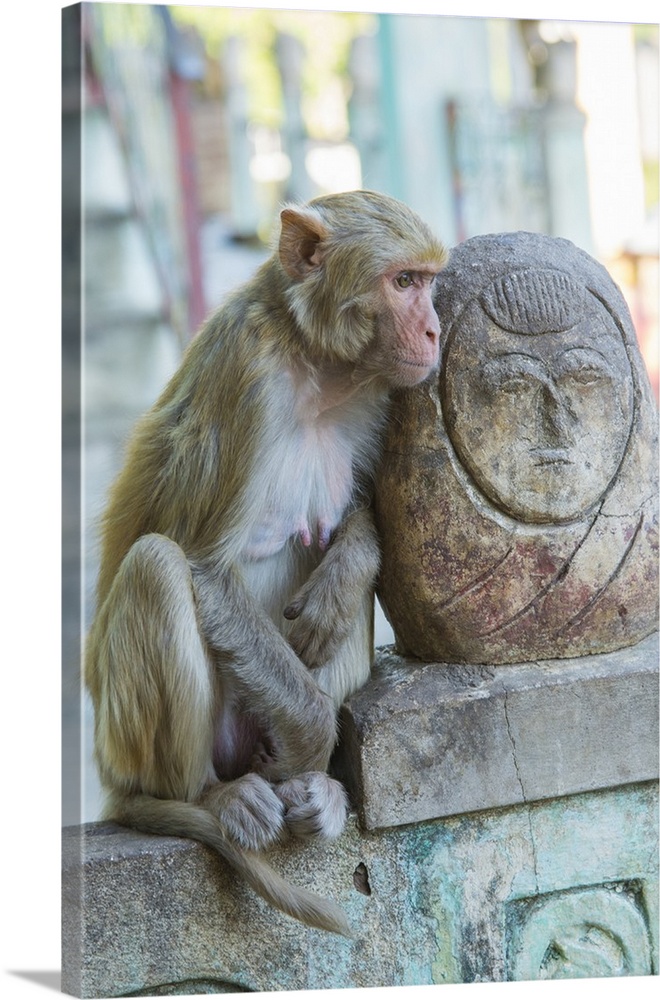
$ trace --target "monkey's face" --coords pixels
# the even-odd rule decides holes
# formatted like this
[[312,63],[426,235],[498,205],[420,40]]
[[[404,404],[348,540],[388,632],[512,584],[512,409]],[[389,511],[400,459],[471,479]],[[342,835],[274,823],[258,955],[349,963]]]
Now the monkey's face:
[[287,285],[286,297],[297,325],[296,335],[304,339],[307,356],[319,361],[350,364],[355,379],[375,379],[389,387],[412,387],[425,379],[438,364],[439,323],[431,299],[431,287],[436,274],[446,264],[446,251],[419,217],[402,203],[372,192],[349,192],[315,200],[307,206],[282,210],[278,254]]
[[376,315],[375,348],[385,378],[392,387],[403,388],[415,386],[426,379],[438,367],[440,329],[438,317],[432,302],[432,290],[436,272],[427,269],[414,268],[391,271],[381,278],[379,293],[380,307]]

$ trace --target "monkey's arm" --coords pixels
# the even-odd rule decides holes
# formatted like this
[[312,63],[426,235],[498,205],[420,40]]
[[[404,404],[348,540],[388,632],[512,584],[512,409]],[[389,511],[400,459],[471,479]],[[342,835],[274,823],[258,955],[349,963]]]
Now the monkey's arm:
[[318,667],[331,661],[351,630],[364,602],[365,594],[373,590],[380,563],[380,548],[371,510],[363,507],[353,510],[340,525],[323,560],[284,610],[284,616],[293,622],[287,637],[292,647],[308,668]]

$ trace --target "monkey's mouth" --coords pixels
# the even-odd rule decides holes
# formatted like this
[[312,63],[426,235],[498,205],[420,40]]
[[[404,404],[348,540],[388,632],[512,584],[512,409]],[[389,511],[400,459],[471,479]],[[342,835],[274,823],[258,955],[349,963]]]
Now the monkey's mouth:
[[406,367],[429,373],[435,369],[438,363],[435,363],[399,358],[398,363]]
[[402,388],[412,388],[421,384],[431,377],[437,366],[433,364],[426,363],[404,359],[400,359],[394,372],[393,371],[394,381]]

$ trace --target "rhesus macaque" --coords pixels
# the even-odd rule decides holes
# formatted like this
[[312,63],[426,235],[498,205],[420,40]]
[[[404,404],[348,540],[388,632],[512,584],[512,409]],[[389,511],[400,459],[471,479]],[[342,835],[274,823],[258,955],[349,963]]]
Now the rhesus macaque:
[[336,739],[336,709],[368,678],[373,654],[373,586],[379,563],[379,548],[369,508],[369,491],[391,388],[417,385],[438,365],[439,326],[430,295],[434,277],[445,261],[445,251],[421,220],[403,204],[379,194],[356,192],[319,198],[305,206],[283,208],[278,249],[249,283],[231,295],[190,343],[179,369],[150,412],[138,424],[104,516],[96,617],[87,644],[86,677],[95,707],[95,752],[102,782],[109,793],[106,816],[146,832],[193,837],[216,849],[270,903],[311,925],[347,934],[347,920],[338,905],[288,884],[257,853],[288,835],[336,838],[346,819],[345,790],[325,773]]

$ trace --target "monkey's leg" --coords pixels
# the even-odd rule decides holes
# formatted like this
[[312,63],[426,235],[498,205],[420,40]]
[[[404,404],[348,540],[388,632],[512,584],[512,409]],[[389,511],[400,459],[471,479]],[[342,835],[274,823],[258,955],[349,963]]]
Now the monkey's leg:
[[126,555],[97,614],[87,645],[86,674],[95,706],[95,748],[103,781],[117,790],[190,801],[196,797],[212,776],[211,749],[212,745],[214,694],[207,656],[198,630],[188,564],[179,546],[163,536],[151,534],[139,538]]
[[[287,637],[309,668],[317,685],[329,695],[337,707],[368,679],[373,657],[373,587],[379,563],[379,547],[371,512],[367,510],[356,510],[339,527],[328,552],[318,567],[296,595],[285,612],[292,621],[291,631]],[[341,834],[347,813],[347,799],[342,785],[323,772],[297,774],[274,788],[286,806],[285,825],[293,836],[332,839]]]
[[[283,829],[283,805],[266,781],[254,773],[230,782],[219,783],[213,765],[214,730],[220,690],[198,626],[190,568],[180,546],[162,536],[152,534],[140,538],[126,555],[98,615],[90,636],[88,675],[95,706],[96,754],[103,783],[114,792],[111,807],[113,818],[143,828],[147,817],[157,813],[142,806],[145,795],[160,800],[196,802],[213,792],[213,812],[227,835],[244,847],[259,849],[277,840]],[[149,823],[150,832],[167,832],[170,817],[164,813],[161,828]]]
[[[272,788],[284,808],[284,823],[289,834],[301,838],[316,838],[331,840],[339,836],[343,830],[348,813],[348,803],[346,793],[342,784],[321,771],[310,771],[273,784]],[[256,743],[251,761],[251,769],[258,774],[268,771],[271,760],[270,751],[261,743]]]
[[240,694],[239,709],[260,720],[269,752],[262,761],[260,772],[270,781],[280,781],[307,771],[325,771],[336,741],[336,710],[331,698],[319,688],[310,672],[278,630],[267,614],[260,608],[234,572],[196,566],[193,571],[196,600],[201,629],[222,679],[222,685]]
[[[342,832],[348,810],[346,794],[341,784],[325,774],[308,773],[297,775],[275,787],[275,792],[282,800],[286,809],[284,820],[288,831],[296,837],[334,839]],[[327,692],[338,706],[368,679],[373,657],[373,595],[369,588],[362,596],[362,600],[352,620],[352,628],[341,643],[334,648],[332,658],[321,666],[311,670],[312,676],[321,689]]]
[[[145,832],[196,838],[220,852],[262,897],[293,916],[315,926],[345,934],[349,932],[345,917],[335,904],[287,883],[258,856],[244,847],[265,847],[281,830],[285,806],[264,779],[253,773],[231,782],[217,782],[212,761],[217,695],[217,674],[199,632],[190,571],[182,550],[163,536],[152,535],[139,539],[124,559],[90,633],[86,672],[96,711],[96,754],[104,783],[110,792],[109,816]],[[215,810],[206,807],[211,791],[215,791]]]
[[[314,676],[298,658],[267,615],[263,614],[239,583],[226,576],[206,572],[195,576],[203,630],[211,647],[216,653],[224,683],[232,678],[237,690],[244,692],[243,705],[252,715],[268,721],[261,737],[251,747],[250,768],[269,781],[284,810],[284,822],[289,832],[296,836],[334,838],[342,831],[347,815],[346,797],[342,786],[325,773],[336,738],[336,713],[332,699],[319,689]],[[212,788],[204,802],[214,800],[218,794]],[[220,754],[216,750],[216,770],[221,766]]]

